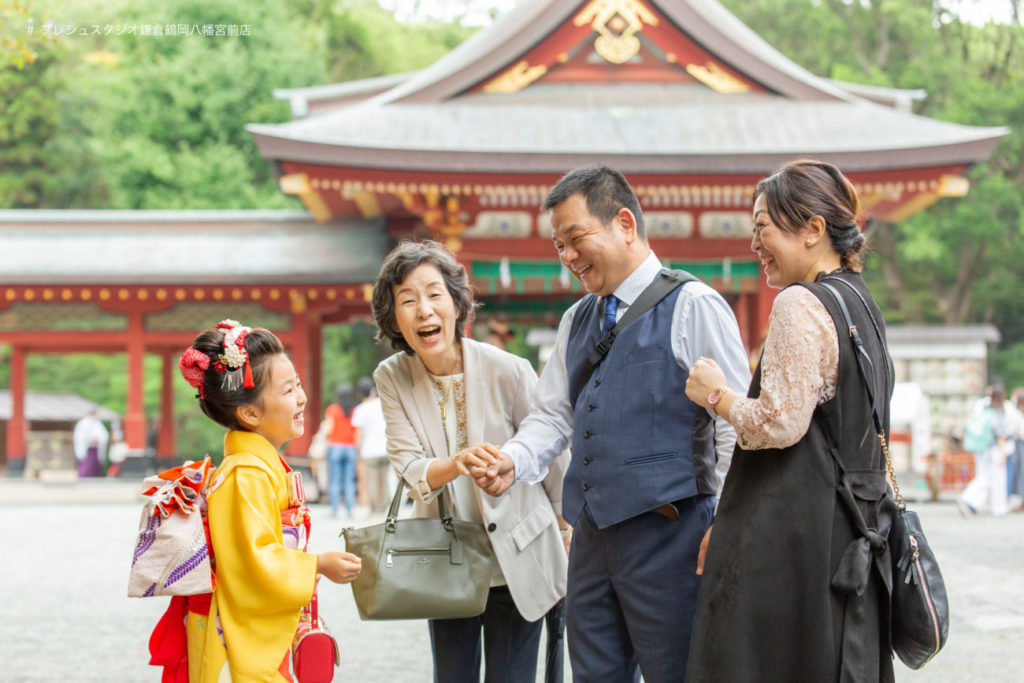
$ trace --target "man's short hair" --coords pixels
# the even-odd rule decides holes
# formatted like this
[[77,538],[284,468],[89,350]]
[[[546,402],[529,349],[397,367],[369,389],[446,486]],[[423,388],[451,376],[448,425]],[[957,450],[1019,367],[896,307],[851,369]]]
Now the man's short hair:
[[606,226],[610,224],[622,207],[631,211],[636,219],[637,235],[646,242],[646,235],[643,216],[637,197],[626,179],[619,171],[606,166],[594,165],[575,169],[566,174],[545,197],[542,207],[545,211],[551,210],[576,194],[583,195],[588,211]]

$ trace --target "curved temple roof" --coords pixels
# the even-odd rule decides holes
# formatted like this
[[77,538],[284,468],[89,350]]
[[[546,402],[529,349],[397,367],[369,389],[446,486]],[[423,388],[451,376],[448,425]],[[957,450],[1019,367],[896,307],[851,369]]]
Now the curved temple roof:
[[[576,165],[601,161],[634,173],[767,173],[795,156],[810,155],[835,162],[851,172],[976,163],[988,157],[1007,129],[966,126],[925,118],[868,100],[907,104],[921,92],[870,89],[819,78],[783,56],[714,0],[578,0],[524,0],[518,7],[426,69],[394,77],[394,85],[380,93],[381,81],[354,82],[336,96],[346,105],[284,124],[247,126],[268,160],[366,168],[503,173],[560,173]],[[605,25],[637,11],[636,32],[643,53],[617,68],[595,56],[580,58],[603,27],[587,25],[595,7],[610,7],[618,11]],[[486,87],[520,67],[530,72],[518,86],[495,93]],[[696,75],[686,58],[726,75],[737,88],[719,87],[713,80]],[[331,97],[332,86],[288,91],[303,112],[308,98]],[[660,70],[666,80],[633,78],[638,60]],[[587,68],[600,76],[574,80],[563,67],[575,59],[575,75]]]
[[290,211],[70,211],[0,210],[0,284],[46,284],[102,282],[152,284],[185,281],[191,283],[353,283],[372,282],[388,248],[387,236],[379,221],[351,219],[330,225],[316,223],[308,213]]

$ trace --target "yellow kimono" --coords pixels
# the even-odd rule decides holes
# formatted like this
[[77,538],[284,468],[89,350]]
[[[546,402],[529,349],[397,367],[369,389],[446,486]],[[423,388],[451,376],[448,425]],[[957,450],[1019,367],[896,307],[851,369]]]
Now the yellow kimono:
[[[289,477],[275,448],[262,435],[233,430],[225,436],[224,461],[216,472],[213,491],[208,496],[210,534],[216,566],[216,585],[208,617],[189,612],[187,620],[190,683],[269,681],[288,681],[279,670],[296,632],[301,610],[312,599],[317,571],[317,556],[284,547],[280,512],[295,504],[289,490]],[[223,637],[218,634],[218,618]]]

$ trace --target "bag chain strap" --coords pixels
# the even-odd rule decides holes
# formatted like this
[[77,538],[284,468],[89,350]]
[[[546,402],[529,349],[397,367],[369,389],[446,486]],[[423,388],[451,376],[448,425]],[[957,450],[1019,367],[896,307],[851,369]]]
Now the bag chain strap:
[[896,478],[884,433],[880,432],[878,435],[883,453],[885,457],[887,477],[889,483],[893,490],[895,500],[900,508],[905,507]]

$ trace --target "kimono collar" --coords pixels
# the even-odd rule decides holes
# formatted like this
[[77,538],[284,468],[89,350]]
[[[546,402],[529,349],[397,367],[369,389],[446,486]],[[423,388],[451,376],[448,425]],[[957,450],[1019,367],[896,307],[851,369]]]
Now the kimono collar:
[[236,453],[248,453],[256,456],[272,468],[276,468],[282,461],[277,450],[264,436],[253,432],[236,430],[232,430],[227,433],[224,444],[224,453],[226,457]]

